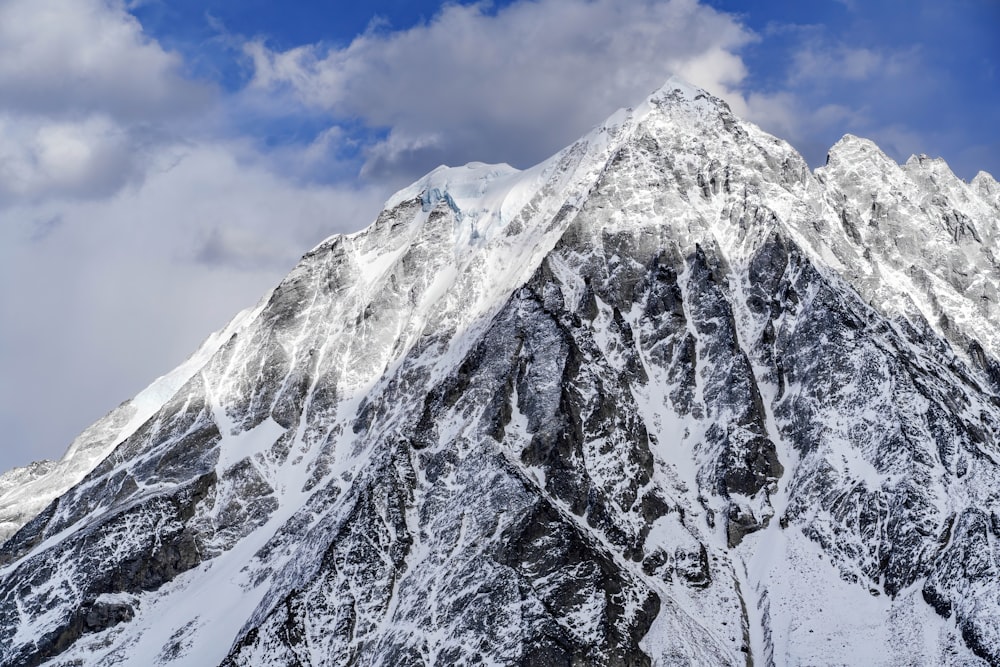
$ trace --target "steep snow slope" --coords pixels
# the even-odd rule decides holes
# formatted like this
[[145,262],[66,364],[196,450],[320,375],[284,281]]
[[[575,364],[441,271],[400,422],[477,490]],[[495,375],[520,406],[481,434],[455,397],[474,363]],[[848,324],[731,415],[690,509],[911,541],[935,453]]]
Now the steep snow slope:
[[829,165],[814,175],[789,145],[734,117],[722,102],[675,79],[634,110],[625,110],[545,163],[522,172],[500,164],[438,169],[392,198],[372,227],[314,248],[260,307],[162,406],[61,497],[0,547],[0,664],[292,664],[997,664],[1000,659],[998,587],[998,399],[995,350],[997,185],[988,175],[961,184],[942,164],[895,166],[867,142],[848,137],[832,150]]

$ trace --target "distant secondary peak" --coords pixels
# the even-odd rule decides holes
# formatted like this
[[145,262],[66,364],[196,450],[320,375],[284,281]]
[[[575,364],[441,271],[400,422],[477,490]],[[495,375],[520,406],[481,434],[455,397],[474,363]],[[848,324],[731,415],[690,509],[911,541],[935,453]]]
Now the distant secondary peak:
[[942,169],[950,171],[945,160],[940,157],[933,157],[920,153],[922,154],[911,155],[905,163],[906,167],[912,169],[925,169],[938,170]]
[[944,162],[943,158],[937,157],[932,157],[923,153],[911,155],[907,162],[908,163],[924,164],[929,162],[933,163],[938,162]]
[[985,191],[992,192],[998,188],[998,181],[988,172],[980,170],[972,180],[972,184],[979,187]]
[[903,166],[903,170],[916,179],[928,179],[932,182],[944,183],[950,181],[957,186],[961,181],[952,171],[946,161],[940,157],[931,157],[925,154],[917,154],[910,157]]
[[871,140],[850,134],[846,134],[828,150],[826,165],[833,167],[848,167],[864,162],[886,163],[898,167],[897,163],[886,154]]
[[847,133],[831,147],[831,151],[857,150],[866,151],[882,151],[872,140],[852,134]]
[[989,173],[985,171],[979,171],[970,184],[973,189],[988,200],[993,201],[995,206],[1000,206],[1000,185],[994,177]]

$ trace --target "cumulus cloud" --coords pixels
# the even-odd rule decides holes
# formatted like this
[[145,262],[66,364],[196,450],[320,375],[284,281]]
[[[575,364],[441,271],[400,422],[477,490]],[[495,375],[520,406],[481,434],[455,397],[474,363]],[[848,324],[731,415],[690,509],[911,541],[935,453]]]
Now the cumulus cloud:
[[42,118],[0,114],[0,203],[18,200],[32,200],[51,197],[105,196],[114,192],[137,175],[142,144],[124,128],[103,115],[91,115],[75,121],[53,121]]
[[159,44],[145,36],[140,25],[120,0],[3,0],[0,4],[0,90],[4,91],[1,103],[6,111],[61,116],[99,111],[120,119],[148,119],[196,108],[205,102],[209,94],[208,87],[186,80],[182,74],[183,62],[179,55],[165,51]]
[[258,40],[244,47],[254,64],[253,90],[262,95],[292,95],[304,109],[322,110],[335,119],[356,117],[371,127],[389,128],[387,137],[369,150],[365,170],[371,177],[418,173],[441,162],[507,161],[524,166],[546,157],[626,102],[639,100],[675,72],[716,94],[730,96],[747,73],[737,50],[756,38],[733,17],[691,0],[617,2],[613,0],[549,0],[516,3],[492,12],[486,5],[447,5],[430,22],[392,33],[373,28],[342,49],[308,45],[277,52]]
[[120,0],[3,0],[0,4],[0,152],[0,207],[53,197],[83,199],[104,197],[143,177],[150,146],[169,134],[169,124],[206,108],[213,96],[212,86],[184,78],[182,59],[148,38]]

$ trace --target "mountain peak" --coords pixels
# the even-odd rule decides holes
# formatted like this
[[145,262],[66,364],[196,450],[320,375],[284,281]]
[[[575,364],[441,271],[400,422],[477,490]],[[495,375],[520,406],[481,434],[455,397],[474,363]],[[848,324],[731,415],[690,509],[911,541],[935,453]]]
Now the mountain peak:
[[970,183],[971,186],[984,197],[993,201],[1000,207],[1000,185],[990,172],[983,171],[979,171]]
[[857,169],[864,165],[869,164],[880,170],[895,168],[899,168],[898,164],[891,158],[872,140],[847,133],[828,150],[826,166],[833,168],[839,167]]
[[662,86],[652,93],[651,97],[676,96],[679,94],[682,98],[692,102],[703,97],[711,97],[708,92],[703,89],[692,84],[685,79],[676,74],[670,76]]
[[731,116],[731,110],[727,103],[720,98],[714,96],[704,89],[694,85],[677,75],[672,75],[662,86],[651,93],[640,107],[642,109],[651,106],[662,109],[668,108],[692,110],[697,111],[699,115],[713,115],[721,113]]
[[528,170],[478,163],[436,169],[390,199],[376,221],[362,231],[322,242],[252,311],[215,337],[186,364],[99,424],[65,460],[96,452],[84,471],[53,464],[0,479],[24,495],[43,485],[56,498],[0,547],[0,664],[283,665],[612,664],[998,664],[1000,564],[990,555],[1000,511],[1000,413],[998,211],[980,192],[995,192],[995,181],[982,175],[971,188],[920,167],[900,168],[870,141],[846,135],[815,175],[788,144],[739,119],[718,99],[673,77],[635,109],[624,109],[577,142]]

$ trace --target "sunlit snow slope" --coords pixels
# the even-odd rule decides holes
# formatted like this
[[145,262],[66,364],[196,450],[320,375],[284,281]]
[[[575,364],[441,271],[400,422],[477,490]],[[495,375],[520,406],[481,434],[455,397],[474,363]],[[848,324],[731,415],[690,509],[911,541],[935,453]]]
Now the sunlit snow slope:
[[[900,168],[866,140],[845,136],[815,174],[789,145],[736,118],[722,101],[673,79],[635,109],[620,111],[590,134],[532,170],[480,164],[436,170],[392,198],[373,225],[354,235],[333,237],[312,250],[264,302],[195,358],[144,418],[118,418],[82,468],[48,470],[45,487],[63,493],[0,547],[0,665],[136,665],[651,665],[1000,664],[1000,381],[998,321],[1000,186],[986,173],[964,184],[939,161],[917,156]],[[7,482],[8,496],[34,483],[24,474]]]

